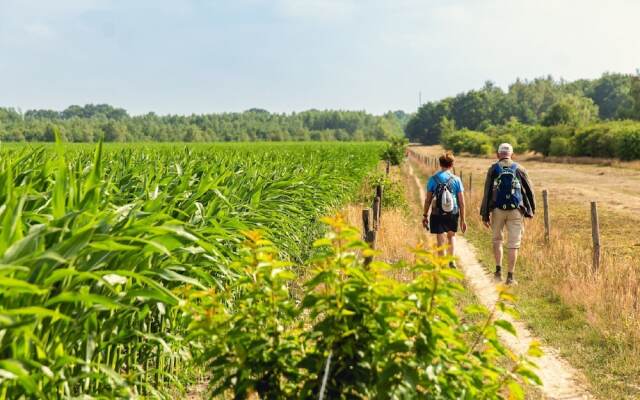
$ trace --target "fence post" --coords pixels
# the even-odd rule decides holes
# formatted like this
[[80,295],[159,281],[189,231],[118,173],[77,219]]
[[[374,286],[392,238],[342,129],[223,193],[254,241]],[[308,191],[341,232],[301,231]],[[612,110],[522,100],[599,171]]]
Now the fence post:
[[547,244],[550,242],[550,214],[548,198],[548,190],[544,189],[542,193],[543,197],[544,215],[544,224],[545,226],[544,239]]
[[472,190],[473,179],[473,175],[474,174],[470,173],[469,180],[469,186],[468,191],[471,192]]
[[386,175],[389,175],[390,171],[390,160],[387,160],[386,163]]
[[[371,229],[371,214],[370,209],[362,209],[363,231],[363,238],[366,243],[373,249],[375,246],[376,234],[375,230]],[[372,257],[370,256],[364,258],[364,265],[367,266],[372,262]]]
[[593,251],[593,272],[597,272],[600,268],[601,254],[600,229],[599,224],[599,220],[597,206],[597,202],[593,201],[591,204],[591,215],[592,229]]
[[380,221],[381,210],[382,192],[382,188],[379,184],[376,188],[376,196],[373,202],[373,230],[376,231],[379,229]]

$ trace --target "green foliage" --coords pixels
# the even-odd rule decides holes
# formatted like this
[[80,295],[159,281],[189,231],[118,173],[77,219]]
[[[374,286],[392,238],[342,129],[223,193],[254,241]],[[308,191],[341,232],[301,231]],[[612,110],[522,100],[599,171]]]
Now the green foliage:
[[[199,344],[186,338],[189,316],[183,312],[183,305],[194,291],[221,292],[242,273],[231,263],[244,254],[241,249],[245,231],[259,229],[278,246],[280,258],[301,262],[310,254],[310,244],[321,233],[320,218],[348,199],[359,187],[364,176],[378,164],[379,144],[202,145],[194,146],[148,145],[63,145],[58,141],[55,147],[2,146],[0,162],[0,352],[0,398],[103,398],[169,398],[172,390],[180,389],[190,371],[192,352]],[[232,301],[235,293],[228,292],[227,301]]]
[[376,194],[375,190],[377,186],[383,187],[382,205],[383,209],[390,208],[407,208],[407,202],[404,194],[405,190],[402,184],[398,181],[390,179],[385,173],[379,172],[373,172],[366,177],[364,183],[362,193],[361,203],[368,204],[372,204]]
[[528,81],[519,79],[508,87],[506,92],[489,82],[478,90],[473,90],[440,100],[427,103],[418,109],[405,128],[405,132],[411,141],[432,144],[440,143],[443,132],[440,122],[445,118],[455,123],[457,129],[485,130],[489,127],[508,124],[512,118],[529,125],[541,124],[545,118],[547,126],[562,123],[576,124],[592,122],[594,116],[609,120],[623,118],[640,120],[640,78],[636,75],[608,73],[596,80],[581,80],[573,82],[557,81],[549,76]]
[[549,150],[549,155],[554,156],[567,156],[571,155],[574,147],[570,138],[564,137],[554,137],[550,139]]
[[[194,316],[191,328],[192,336],[205,342],[204,357],[211,372],[210,385],[214,395],[225,393],[241,399],[256,391],[260,398],[317,398],[322,390],[327,399],[429,398],[436,399],[493,399],[510,392],[511,398],[522,398],[522,390],[516,380],[539,382],[528,359],[515,357],[496,337],[499,330],[514,332],[511,324],[504,320],[493,320],[493,313],[477,306],[473,310],[485,317],[476,324],[461,320],[456,309],[456,294],[463,290],[460,273],[447,268],[448,259],[439,259],[430,252],[418,249],[414,266],[390,265],[377,261],[365,268],[361,256],[372,252],[359,238],[359,233],[338,219],[326,220],[333,228],[328,237],[316,242],[319,252],[308,267],[308,278],[297,296],[288,289],[296,284],[290,268],[278,260],[272,244],[253,232],[249,234],[244,256],[233,268],[238,277],[224,291],[194,293],[185,307]],[[389,273],[398,268],[405,268],[406,275],[415,277],[410,282],[399,282]],[[498,365],[498,357],[512,357],[516,366],[508,370]],[[497,308],[508,312],[512,307],[502,300]],[[535,346],[529,354],[536,354],[540,351]]]
[[551,109],[545,115],[542,122],[543,126],[566,125],[570,125],[577,126],[586,124],[595,120],[598,114],[598,109],[591,99],[584,97],[580,97],[573,95],[567,95],[552,105]]
[[455,154],[464,152],[476,155],[487,155],[495,152],[492,140],[489,136],[481,132],[472,131],[464,129],[466,130],[457,131],[449,133],[443,136],[442,141],[443,146],[448,150],[452,150]]
[[408,143],[408,139],[401,137],[391,137],[387,146],[381,155],[381,160],[389,161],[392,165],[396,166],[402,164],[403,160],[404,160]]
[[50,110],[28,110],[22,115],[12,109],[0,109],[0,141],[52,141],[51,127],[58,129],[67,140],[75,142],[88,142],[97,141],[102,137],[108,142],[147,141],[172,142],[233,141],[382,141],[394,136],[402,136],[406,115],[400,112],[376,116],[360,111],[327,111],[311,110],[298,113],[284,114],[270,113],[264,110],[252,109],[242,113],[229,113],[182,116],[173,115],[159,116],[153,113],[139,116],[129,116],[125,110],[107,105],[72,106],[61,112]]
[[531,150],[547,155],[567,155],[612,158],[619,158],[623,160],[631,160],[640,159],[640,150],[637,143],[640,136],[640,122],[630,121],[610,121],[591,124],[579,127],[574,127],[563,125],[537,129],[532,137],[530,145]]

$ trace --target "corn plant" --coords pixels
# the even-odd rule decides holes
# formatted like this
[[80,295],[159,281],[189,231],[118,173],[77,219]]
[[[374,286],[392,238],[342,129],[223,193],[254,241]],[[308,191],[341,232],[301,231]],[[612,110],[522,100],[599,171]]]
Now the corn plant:
[[186,338],[192,315],[184,312],[184,305],[194,292],[223,291],[242,276],[232,263],[240,256],[243,231],[258,229],[278,245],[280,257],[298,263],[310,255],[310,243],[320,234],[319,218],[348,199],[364,176],[376,164],[379,145],[294,144],[284,145],[181,145],[83,146],[58,144],[53,147],[12,147],[0,151],[0,399],[100,397],[115,398],[168,398],[187,383],[199,343]]

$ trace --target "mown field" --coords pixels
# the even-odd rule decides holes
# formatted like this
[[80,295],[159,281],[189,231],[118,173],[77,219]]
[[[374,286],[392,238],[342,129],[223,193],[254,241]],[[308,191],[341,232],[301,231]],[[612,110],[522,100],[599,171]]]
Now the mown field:
[[224,287],[235,273],[231,266],[248,231],[259,230],[278,246],[280,257],[295,261],[304,260],[322,229],[318,219],[345,202],[359,187],[365,174],[377,165],[381,144],[197,145],[142,144],[126,145],[15,145],[2,148],[0,163],[0,394],[0,399],[35,398],[69,398],[83,395],[130,398],[143,393],[155,399],[182,389],[190,373],[192,353],[186,330],[189,320],[181,308],[190,293]]

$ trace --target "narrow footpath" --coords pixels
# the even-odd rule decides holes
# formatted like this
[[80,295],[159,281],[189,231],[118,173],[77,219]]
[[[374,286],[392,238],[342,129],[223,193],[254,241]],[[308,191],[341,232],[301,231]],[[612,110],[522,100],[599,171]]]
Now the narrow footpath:
[[[540,388],[544,395],[553,400],[589,400],[593,398],[578,382],[579,373],[563,359],[559,355],[556,349],[546,346],[542,346],[543,356],[534,360],[538,366],[537,373],[544,385]],[[463,237],[458,235],[456,245],[456,254],[459,259],[459,264],[469,286],[483,305],[490,309],[494,309],[498,299],[498,292],[492,278],[478,261],[474,247]],[[515,328],[517,335],[513,336],[505,332],[499,332],[500,338],[515,354],[524,355],[533,341],[541,342],[530,331],[523,322],[515,319],[511,316],[497,311],[496,318],[504,319],[510,322]],[[425,194],[419,179],[413,172],[413,168],[409,164],[409,173],[414,179],[419,191],[422,205],[425,200]]]

